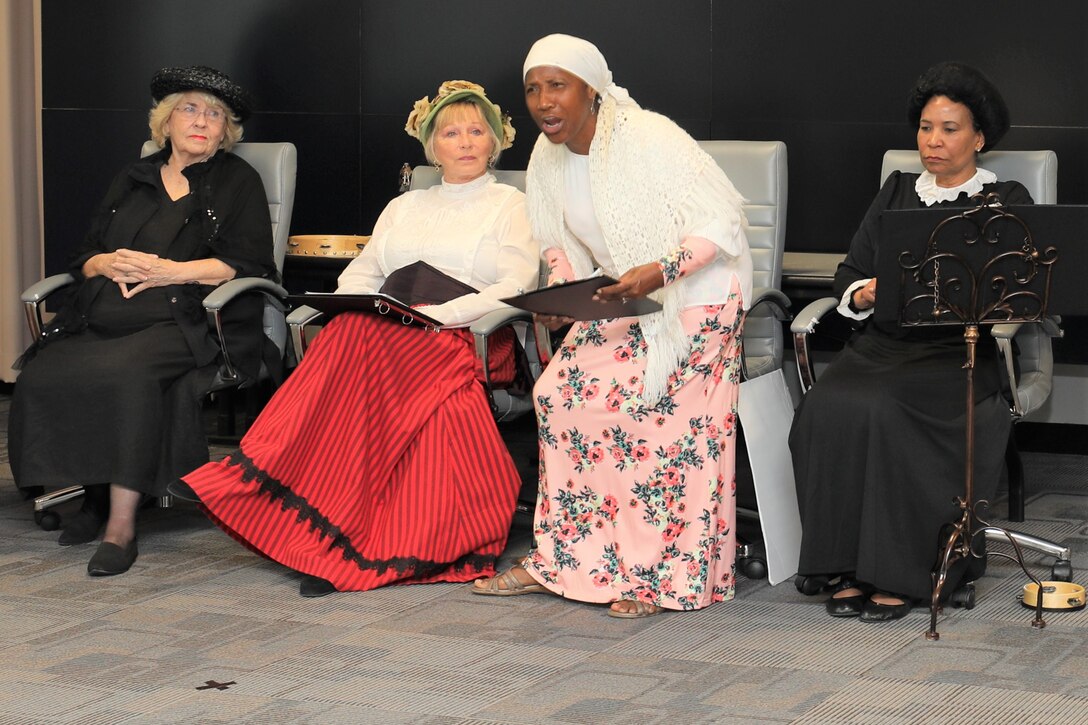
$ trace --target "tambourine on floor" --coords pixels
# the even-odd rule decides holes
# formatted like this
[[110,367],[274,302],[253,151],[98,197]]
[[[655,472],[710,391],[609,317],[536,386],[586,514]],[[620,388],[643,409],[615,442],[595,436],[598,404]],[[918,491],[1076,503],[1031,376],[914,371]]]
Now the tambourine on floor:
[[[1067,611],[1084,609],[1086,601],[1085,587],[1074,583],[1059,581],[1042,581],[1042,591],[1043,611]],[[1035,610],[1038,602],[1039,586],[1035,582],[1025,583],[1020,601],[1022,605]]]
[[298,235],[289,237],[286,253],[293,256],[314,257],[341,257],[348,258],[358,256],[369,240],[371,236],[349,235]]

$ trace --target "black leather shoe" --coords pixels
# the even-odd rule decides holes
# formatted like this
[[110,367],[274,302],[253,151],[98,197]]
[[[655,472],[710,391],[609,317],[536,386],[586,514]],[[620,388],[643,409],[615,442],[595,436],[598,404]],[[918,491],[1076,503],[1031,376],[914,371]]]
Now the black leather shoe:
[[832,597],[827,600],[825,604],[825,609],[830,616],[843,618],[850,617],[855,617],[860,615],[864,604],[868,599],[868,594],[862,593],[857,595],[841,597]]
[[84,505],[81,509],[67,520],[58,539],[58,544],[62,546],[68,546],[88,543],[96,539],[107,518],[93,506]]
[[[863,605],[872,591],[871,587],[848,577],[843,577],[840,582],[832,587],[832,596],[825,602],[825,609],[830,616],[843,618],[859,616]],[[862,593],[850,596],[836,597],[835,594],[849,589],[858,589]]]
[[196,503],[200,503],[200,498],[192,488],[185,482],[181,479],[177,479],[167,484],[167,493],[176,498]]
[[326,596],[337,591],[334,585],[329,581],[319,577],[311,575],[304,575],[300,583],[300,587],[299,591],[301,596],[309,598],[314,598]]
[[881,604],[869,599],[864,602],[859,617],[860,621],[871,622],[880,622],[896,620],[906,616],[913,607],[913,602],[909,599],[900,597],[903,601],[899,604]]
[[125,548],[109,542],[102,542],[88,564],[88,574],[92,576],[109,576],[121,574],[127,571],[135,561],[138,555],[136,539],[134,537]]

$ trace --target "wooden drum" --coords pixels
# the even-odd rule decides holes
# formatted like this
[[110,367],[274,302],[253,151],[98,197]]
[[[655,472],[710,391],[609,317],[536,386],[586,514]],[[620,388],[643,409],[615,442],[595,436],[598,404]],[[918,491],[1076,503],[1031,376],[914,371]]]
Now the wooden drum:
[[369,240],[371,236],[345,235],[298,235],[289,237],[286,254],[294,256],[311,257],[329,257],[352,258],[357,256]]

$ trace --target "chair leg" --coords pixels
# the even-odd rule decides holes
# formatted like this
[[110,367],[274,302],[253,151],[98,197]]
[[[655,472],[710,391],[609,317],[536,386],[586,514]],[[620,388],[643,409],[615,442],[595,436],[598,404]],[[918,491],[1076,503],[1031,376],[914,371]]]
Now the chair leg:
[[60,528],[61,522],[60,515],[48,509],[67,501],[85,495],[85,490],[83,486],[77,485],[50,492],[49,494],[44,493],[34,498],[34,509],[33,516],[36,524],[46,531],[52,531]]
[[1015,425],[1010,432],[1005,454],[1005,459],[1008,478],[1008,520],[1015,522],[1023,522],[1025,518],[1024,485],[1024,474],[1022,462],[1016,441]]
[[986,526],[979,529],[976,534],[981,533],[987,541],[1006,543],[1011,539],[1017,543],[1021,548],[1037,552],[1053,557],[1059,562],[1070,563],[1072,554],[1071,549],[1061,544],[1020,532]]
[[217,432],[219,436],[233,436],[235,433],[235,410],[233,390],[227,389],[218,392],[216,396],[218,413],[217,422]]
[[67,501],[84,495],[84,487],[80,485],[76,485],[58,490],[36,497],[34,501],[34,512],[44,511],[52,507]]
[[237,435],[244,435],[254,423],[265,405],[270,399],[276,388],[267,380],[256,385],[244,388],[244,409],[242,429],[237,431]]

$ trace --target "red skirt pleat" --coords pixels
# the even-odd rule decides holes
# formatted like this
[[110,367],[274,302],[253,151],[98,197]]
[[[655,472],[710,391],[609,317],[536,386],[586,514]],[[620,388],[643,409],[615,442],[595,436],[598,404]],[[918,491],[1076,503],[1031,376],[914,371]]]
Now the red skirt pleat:
[[[395,582],[465,581],[494,573],[494,564],[505,545],[521,480],[496,427],[477,375],[471,335],[462,329],[433,333],[373,315],[354,313],[336,316],[315,339],[302,363],[269,402],[235,452],[220,462],[206,464],[183,478],[198,494],[210,518],[236,539],[288,567],[329,580],[341,591],[365,590]],[[513,378],[513,335],[499,339],[490,349],[493,376],[503,381]]]

